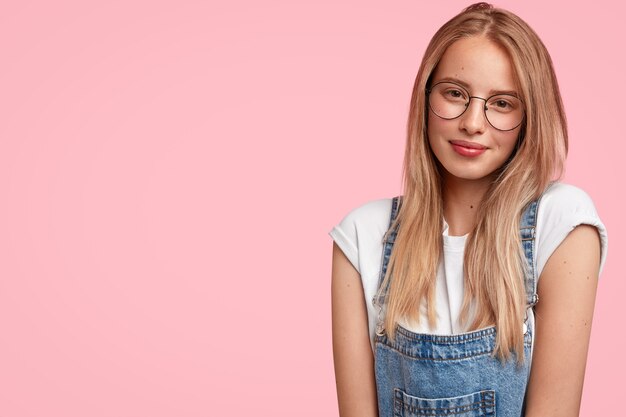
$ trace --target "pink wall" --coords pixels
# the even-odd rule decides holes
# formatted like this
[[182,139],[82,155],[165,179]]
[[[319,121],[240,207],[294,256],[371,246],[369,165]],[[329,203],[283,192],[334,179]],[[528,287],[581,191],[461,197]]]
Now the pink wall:
[[[0,416],[216,416],[220,415],[337,416],[330,332],[330,229],[348,210],[369,199],[395,196],[400,190],[400,172],[408,101],[413,80],[427,41],[438,27],[470,2],[366,1],[264,2],[134,1],[81,2],[64,0],[4,2],[0,17]],[[609,256],[600,283],[583,402],[583,416],[606,415],[622,408],[621,378],[626,371],[622,353],[626,347],[623,325],[626,286],[620,261],[626,246],[620,201],[626,165],[624,55],[625,27],[620,3],[601,0],[589,3],[510,0],[496,3],[517,13],[534,27],[552,52],[571,128],[569,165],[565,180],[588,191],[609,231]]]

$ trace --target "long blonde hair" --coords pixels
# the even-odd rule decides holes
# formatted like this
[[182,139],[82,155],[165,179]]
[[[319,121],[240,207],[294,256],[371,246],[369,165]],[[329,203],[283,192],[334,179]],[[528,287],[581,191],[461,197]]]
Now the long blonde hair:
[[524,358],[522,327],[526,306],[524,275],[526,266],[519,233],[519,223],[523,209],[541,194],[550,182],[562,176],[568,146],[566,120],[558,85],[549,53],[536,33],[522,20],[512,13],[484,3],[478,3],[468,7],[441,27],[432,38],[426,50],[414,83],[409,114],[406,148],[403,166],[403,201],[397,217],[390,229],[399,228],[381,290],[389,285],[384,326],[393,341],[399,317],[407,317],[419,322],[421,302],[426,302],[428,322],[432,325],[436,324],[435,301],[435,281],[442,250],[443,214],[442,179],[435,157],[428,144],[427,131],[427,108],[425,94],[432,74],[445,51],[454,41],[471,36],[483,36],[504,48],[508,53],[517,77],[517,86],[525,106],[525,119],[520,130],[517,145],[508,161],[500,168],[478,208],[475,228],[468,234],[464,258],[464,297],[460,320],[467,325],[472,300],[476,301],[476,310],[468,329],[473,330],[495,324],[497,330],[495,354],[504,361],[515,351],[520,362]]

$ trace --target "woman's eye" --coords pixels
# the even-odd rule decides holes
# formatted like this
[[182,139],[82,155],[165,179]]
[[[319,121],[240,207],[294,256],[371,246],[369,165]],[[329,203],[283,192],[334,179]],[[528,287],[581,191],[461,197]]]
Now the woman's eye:
[[448,90],[446,93],[449,97],[457,99],[458,98],[463,98],[464,96],[464,94],[459,90]]
[[513,107],[510,102],[504,99],[496,99],[491,102],[491,107],[492,107],[498,110],[511,110]]
[[503,100],[498,100],[496,103],[497,106],[502,108],[506,108],[506,107],[510,106],[509,103]]

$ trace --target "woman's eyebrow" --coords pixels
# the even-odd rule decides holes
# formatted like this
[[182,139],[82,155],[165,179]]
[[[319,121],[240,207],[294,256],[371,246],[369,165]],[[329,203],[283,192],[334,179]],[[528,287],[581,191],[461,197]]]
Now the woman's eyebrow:
[[[457,78],[451,77],[447,77],[439,80],[436,82],[448,81],[459,84],[469,91],[470,88],[469,84],[464,81]],[[505,94],[514,96],[519,98],[517,91],[513,90],[499,90],[491,89],[488,94],[489,96],[501,94]]]

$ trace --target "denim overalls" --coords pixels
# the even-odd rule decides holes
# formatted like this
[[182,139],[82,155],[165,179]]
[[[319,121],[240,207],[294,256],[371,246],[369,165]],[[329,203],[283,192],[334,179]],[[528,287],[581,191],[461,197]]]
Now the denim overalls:
[[[495,346],[496,326],[454,335],[435,335],[414,333],[398,325],[394,343],[389,340],[382,327],[387,288],[379,297],[374,297],[374,304],[380,310],[375,338],[375,373],[378,399],[379,417],[397,416],[438,416],[461,417],[479,416],[518,417],[522,415],[526,388],[529,375],[532,337],[534,333],[532,322],[527,320],[523,323],[525,360],[522,367],[518,367],[515,353],[505,364],[491,354]],[[536,219],[538,199],[528,205],[521,218],[520,230],[522,243],[528,266],[525,279],[528,309],[535,305],[538,298],[536,292],[536,269],[534,261]],[[402,200],[400,196],[393,198],[390,227],[383,242],[383,256],[378,286],[382,283],[398,229],[391,230],[391,223],[397,215]]]

